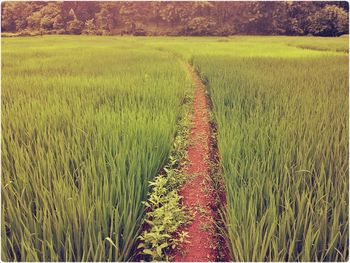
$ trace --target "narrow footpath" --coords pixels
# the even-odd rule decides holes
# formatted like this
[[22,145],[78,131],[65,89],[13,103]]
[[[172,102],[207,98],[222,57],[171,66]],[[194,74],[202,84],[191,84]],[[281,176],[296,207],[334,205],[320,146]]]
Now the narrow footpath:
[[183,230],[189,233],[185,243],[175,251],[174,261],[181,262],[193,262],[216,261],[216,252],[215,229],[214,220],[215,214],[212,208],[214,203],[213,188],[210,176],[211,168],[210,164],[211,148],[211,131],[209,113],[209,106],[205,92],[205,88],[195,71],[188,64],[188,71],[195,85],[194,108],[192,119],[192,125],[189,138],[188,158],[189,162],[185,168],[185,173],[189,177],[178,193],[183,197],[183,205],[189,210],[192,215],[192,220],[188,226]]

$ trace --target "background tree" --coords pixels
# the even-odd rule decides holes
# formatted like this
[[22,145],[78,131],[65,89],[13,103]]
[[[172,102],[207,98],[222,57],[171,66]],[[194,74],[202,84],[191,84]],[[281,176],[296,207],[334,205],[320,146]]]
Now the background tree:
[[83,29],[84,23],[82,21],[78,20],[73,9],[72,8],[69,12],[69,16],[71,19],[71,20],[67,22],[67,32],[71,34],[81,34],[81,33]]
[[310,21],[309,32],[314,35],[323,36],[337,36],[348,32],[348,13],[343,9],[337,6],[333,5],[327,5],[310,17]]
[[153,6],[146,2],[123,2],[120,8],[119,13],[120,19],[126,29],[125,32],[129,34],[134,34],[137,29],[141,29],[144,30],[146,24],[149,23],[149,14],[153,14],[152,13],[149,9]]
[[41,11],[36,11],[38,12],[35,12],[27,18],[27,29],[31,31],[40,30],[42,16],[40,12]]
[[60,2],[3,2],[1,6],[2,10],[2,32],[36,32],[41,31],[49,33],[90,34],[104,34],[113,35],[117,34],[150,35],[177,35],[181,34],[192,35],[219,35],[242,34],[279,35],[303,35],[312,34],[322,36],[337,36],[348,32],[348,3],[343,1],[325,2],[315,2],[311,1],[301,2],[294,1],[268,2],[261,1],[247,2],[210,2],[206,1],[182,2],[132,2],[128,1],[112,2],[64,1]]
[[91,19],[86,21],[84,26],[83,33],[88,35],[92,35],[96,34],[96,28],[95,24],[94,19]]
[[317,2],[311,2],[304,1],[306,2],[290,2],[288,3],[286,17],[287,15],[287,23],[285,24],[286,32],[287,35],[305,35],[309,33],[308,31],[309,27],[309,17],[323,7],[317,5]]
[[209,35],[214,31],[213,28],[215,28],[216,24],[214,21],[205,17],[195,17],[188,23],[186,28],[185,30],[185,34],[189,35],[200,36],[205,36]]
[[53,25],[53,29],[58,30],[63,30],[64,32],[64,21],[61,15],[59,14],[54,18]]
[[16,30],[16,12],[15,7],[16,3],[12,2],[4,2],[2,5],[2,12],[1,16],[2,20],[1,27],[2,31],[13,32],[17,31]]
[[[40,25],[41,29],[47,30],[51,30],[54,28],[53,26],[55,22],[57,16],[60,16],[60,7],[58,3],[49,3],[49,4],[40,9],[39,13],[42,18],[41,17]],[[56,29],[58,29],[57,26],[58,26],[56,23]]]
[[113,20],[112,14],[110,12],[108,8],[108,6],[102,6],[100,11],[99,12],[95,14],[96,26],[104,35],[108,35],[111,30],[112,30],[114,25]]

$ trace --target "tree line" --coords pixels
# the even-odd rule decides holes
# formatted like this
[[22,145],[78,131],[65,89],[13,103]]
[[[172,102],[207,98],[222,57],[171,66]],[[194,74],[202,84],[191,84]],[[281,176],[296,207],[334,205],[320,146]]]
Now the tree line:
[[157,2],[133,2],[129,1],[113,2],[74,2],[70,1],[54,2],[40,2],[2,2],[2,21],[1,26],[2,32],[10,32],[19,35],[52,34],[77,34],[110,35],[206,35],[221,36],[239,34],[268,35],[300,35],[337,36],[348,33],[349,8],[347,1],[319,2],[257,2]]

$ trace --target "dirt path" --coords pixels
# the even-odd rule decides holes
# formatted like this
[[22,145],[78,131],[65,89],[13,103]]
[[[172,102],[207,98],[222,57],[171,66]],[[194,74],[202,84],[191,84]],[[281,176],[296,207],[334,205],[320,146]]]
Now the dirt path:
[[214,212],[212,208],[214,203],[213,192],[210,176],[210,155],[212,150],[210,140],[211,134],[209,114],[209,105],[205,93],[205,89],[199,78],[192,68],[188,64],[188,71],[192,78],[195,85],[194,108],[194,113],[192,117],[192,127],[189,137],[190,145],[188,149],[188,158],[189,162],[184,170],[189,178],[180,190],[180,194],[183,198],[183,205],[192,212],[193,219],[189,225],[184,229],[188,234],[187,242],[185,243],[175,252],[174,261],[198,262],[203,261],[215,261],[216,257],[214,217]]

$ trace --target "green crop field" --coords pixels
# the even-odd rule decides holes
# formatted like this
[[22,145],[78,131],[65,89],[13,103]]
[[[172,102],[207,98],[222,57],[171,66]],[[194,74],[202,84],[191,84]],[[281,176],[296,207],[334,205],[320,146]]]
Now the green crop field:
[[197,56],[194,60],[204,79],[208,81],[214,105],[214,112],[218,127],[218,137],[219,149],[222,159],[221,164],[226,187],[227,206],[226,211],[227,235],[230,252],[234,259],[241,261],[340,261],[347,260],[349,243],[348,206],[348,62],[347,56],[332,56],[326,55],[311,57],[249,57]]
[[181,104],[191,87],[191,82],[179,63],[169,63],[170,56],[166,53],[128,44],[112,38],[100,38],[88,39],[55,37],[42,39],[3,39],[2,125],[2,260],[45,261],[101,261],[126,260],[133,257],[135,242],[140,230],[144,208],[143,202],[146,197],[149,182],[167,159],[176,129],[176,119],[183,114]]
[[2,38],[2,139],[1,217],[2,261],[126,261],[135,259],[137,242],[145,216],[145,202],[150,183],[168,160],[179,119],[186,114],[184,102],[193,92],[193,84],[181,61],[191,62],[206,85],[213,104],[213,118],[217,125],[217,136],[220,159],[220,174],[223,178],[226,198],[222,213],[225,225],[222,231],[232,261],[346,261],[349,257],[349,183],[348,88],[349,78],[348,37],[332,38],[300,37],[182,37],[178,38],[152,37],[45,36],[41,37]]

